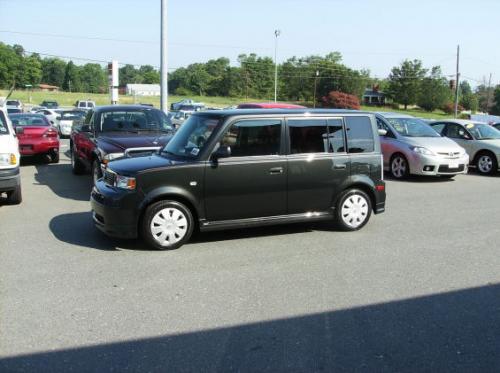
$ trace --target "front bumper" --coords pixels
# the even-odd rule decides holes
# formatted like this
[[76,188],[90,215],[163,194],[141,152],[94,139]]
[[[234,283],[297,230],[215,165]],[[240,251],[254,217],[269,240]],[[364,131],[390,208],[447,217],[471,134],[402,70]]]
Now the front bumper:
[[21,184],[19,166],[11,169],[0,169],[0,192],[4,192],[14,190]]
[[468,154],[455,158],[451,158],[439,156],[432,156],[424,155],[413,152],[408,158],[410,170],[411,174],[418,175],[436,176],[443,175],[449,175],[466,174],[468,170],[469,158]]
[[92,214],[95,226],[104,233],[112,237],[125,238],[136,238],[138,235],[138,212],[136,209],[136,193],[111,187],[105,184],[102,180],[98,180],[91,193],[91,204]]
[[21,155],[28,155],[45,154],[49,153],[54,152],[54,153],[59,152],[59,140],[50,140],[42,139],[44,140],[36,139],[24,139],[19,141],[19,149]]

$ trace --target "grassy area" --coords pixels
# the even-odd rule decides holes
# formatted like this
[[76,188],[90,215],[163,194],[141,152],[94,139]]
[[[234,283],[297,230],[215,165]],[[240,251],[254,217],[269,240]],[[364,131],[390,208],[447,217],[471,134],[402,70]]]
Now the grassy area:
[[[43,100],[54,100],[58,102],[60,106],[73,106],[76,101],[88,99],[95,101],[97,105],[102,105],[109,104],[109,94],[103,94],[79,93],[61,92],[33,92],[31,103],[38,106]],[[221,108],[236,105],[243,102],[265,102],[266,100],[240,98],[232,97],[219,97],[191,96],[190,98],[198,102],[203,102],[208,106],[217,107]],[[452,116],[446,114],[440,110],[429,113],[419,109],[397,110],[390,108],[383,108],[367,106],[362,106],[361,109],[368,111],[385,111],[398,112],[402,113],[430,119],[438,119],[451,118]],[[156,108],[160,106],[160,101],[159,97],[149,97],[145,96],[141,97],[125,96],[120,96],[120,103],[124,104],[143,103],[153,104]],[[11,98],[21,100],[24,104],[29,104],[30,92],[21,90],[13,93]],[[169,98],[169,103],[176,102],[189,97],[171,95]],[[4,90],[0,90],[0,96],[6,96],[8,92]],[[312,106],[312,103],[306,103],[294,102],[294,103],[308,106]]]

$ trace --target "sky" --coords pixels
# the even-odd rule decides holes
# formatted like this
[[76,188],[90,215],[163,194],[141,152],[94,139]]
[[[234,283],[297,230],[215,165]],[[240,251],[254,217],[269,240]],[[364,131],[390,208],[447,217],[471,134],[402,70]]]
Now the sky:
[[[168,65],[170,70],[196,62],[205,62],[211,58],[226,57],[236,66],[238,54],[253,53],[274,58],[275,29],[282,31],[277,41],[277,61],[281,62],[293,56],[324,55],[333,51],[341,52],[345,64],[353,68],[370,70],[372,76],[383,78],[389,74],[391,68],[406,59],[421,59],[427,68],[440,64],[445,75],[454,75],[456,67],[456,48],[459,43],[461,51],[460,68],[462,76],[476,86],[493,74],[493,84],[500,83],[500,57],[498,20],[500,13],[500,0],[422,0],[418,1],[390,0],[255,0],[251,1],[231,0],[168,0]],[[160,0],[0,0],[0,41],[9,44],[21,44],[27,51],[59,56],[77,57],[83,60],[73,59],[75,63],[85,63],[89,60],[104,61],[115,59],[122,63],[160,65]]]

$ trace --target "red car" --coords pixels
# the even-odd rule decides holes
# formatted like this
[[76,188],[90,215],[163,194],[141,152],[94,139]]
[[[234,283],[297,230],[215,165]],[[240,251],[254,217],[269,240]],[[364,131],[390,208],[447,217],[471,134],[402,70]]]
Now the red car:
[[59,163],[59,151],[60,145],[58,132],[42,114],[12,114],[9,116],[14,127],[19,141],[19,148],[21,156],[29,156],[43,154],[49,155],[52,163]]
[[306,108],[305,106],[295,105],[296,104],[278,103],[245,103],[237,106],[238,109],[302,109]]

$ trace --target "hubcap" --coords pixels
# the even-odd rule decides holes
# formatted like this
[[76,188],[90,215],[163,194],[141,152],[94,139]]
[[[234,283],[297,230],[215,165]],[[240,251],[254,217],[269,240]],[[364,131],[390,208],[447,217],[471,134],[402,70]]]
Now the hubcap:
[[400,157],[397,157],[393,159],[391,167],[392,171],[392,173],[395,177],[399,178],[403,177],[406,172],[406,163],[404,159]]
[[478,166],[479,170],[483,173],[490,173],[493,167],[493,162],[490,156],[484,155],[480,157],[478,161]]
[[153,237],[161,246],[166,247],[173,245],[183,239],[187,232],[188,226],[188,222],[184,213],[180,209],[170,207],[161,210],[155,214],[151,222],[150,227],[151,233]]
[[368,215],[368,202],[362,195],[355,194],[348,197],[343,203],[341,209],[342,219],[345,224],[352,228],[356,228],[363,224],[366,219]]

